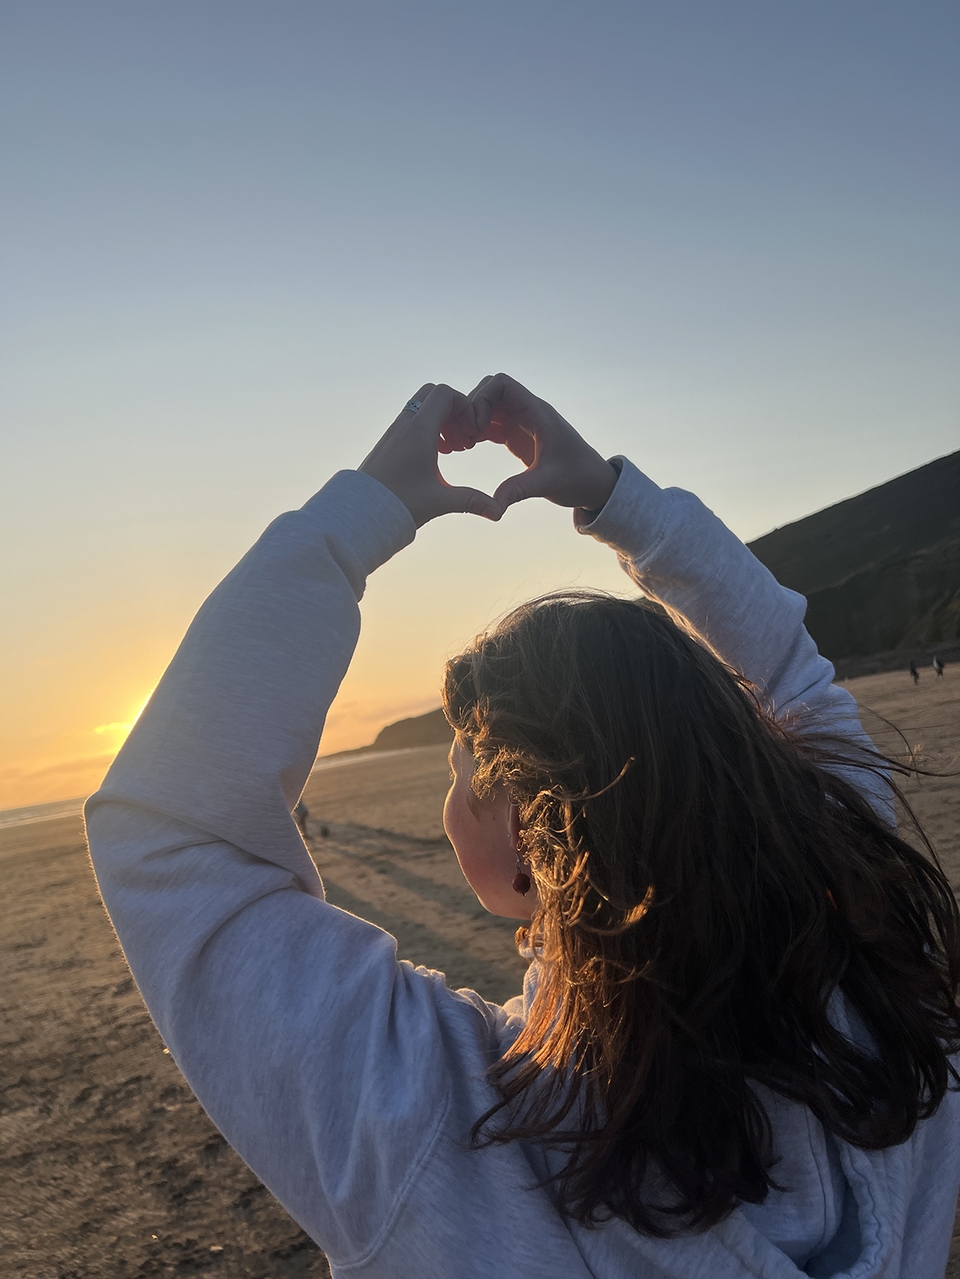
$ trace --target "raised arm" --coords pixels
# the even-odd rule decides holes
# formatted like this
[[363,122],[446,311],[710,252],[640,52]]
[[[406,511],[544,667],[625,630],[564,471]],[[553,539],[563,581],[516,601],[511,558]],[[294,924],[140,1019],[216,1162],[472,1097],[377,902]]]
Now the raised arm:
[[[290,814],[314,760],[326,712],[349,663],[359,631],[358,605],[367,575],[413,539],[416,525],[447,509],[500,511],[485,494],[445,487],[436,470],[437,437],[456,399],[446,388],[426,388],[419,416],[407,409],[372,456],[381,473],[340,472],[300,510],[279,517],[204,604],[101,788],[85,807],[89,844],[101,893],[142,994],[174,1058],[215,1123],[262,1179],[333,1257],[348,1262],[367,1248],[442,1122],[449,1084],[438,1006],[458,1000],[440,984],[397,962],[393,938],[324,902],[321,882]],[[459,999],[461,1029],[470,1021],[477,1041],[483,1040],[485,1010]]]
[[803,625],[806,599],[782,586],[737,537],[694,495],[679,489],[661,489],[625,458],[616,458],[621,474],[608,502],[592,519],[579,516],[577,528],[614,548],[623,567],[647,597],[661,603],[679,623],[689,628],[726,663],[757,686],[774,716],[841,705],[855,711],[851,695],[833,685],[834,669],[820,654]]
[[[806,599],[781,585],[747,548],[696,496],[679,489],[662,489],[624,458],[604,461],[552,407],[503,374],[484,380],[473,392],[479,436],[504,442],[527,468],[504,482],[494,496],[505,505],[536,495],[574,509],[575,527],[614,548],[625,570],[648,597],[661,603],[679,623],[689,628],[725,662],[757,687],[772,716],[790,718],[800,730],[847,741],[852,758],[871,744],[862,730],[854,697],[833,683],[834,670],[803,626]],[[888,818],[891,814],[888,790],[875,774],[857,769],[850,774]]]

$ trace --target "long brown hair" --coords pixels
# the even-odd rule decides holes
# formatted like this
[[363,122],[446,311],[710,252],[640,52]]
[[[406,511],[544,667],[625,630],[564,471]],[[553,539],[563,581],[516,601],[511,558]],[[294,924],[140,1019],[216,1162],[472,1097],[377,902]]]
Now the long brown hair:
[[[863,1149],[901,1143],[958,1082],[947,1056],[959,1048],[960,917],[951,890],[928,843],[920,852],[884,822],[850,778],[851,767],[888,777],[888,761],[847,741],[828,741],[808,724],[774,722],[754,689],[654,606],[600,593],[555,594],[522,606],[447,665],[443,705],[460,743],[473,753],[478,796],[506,785],[520,806],[525,851],[539,894],[538,912],[517,939],[530,941],[544,965],[525,1029],[490,1073],[500,1098],[472,1130],[475,1144],[523,1139],[555,1147],[567,1157],[555,1186],[561,1211],[587,1224],[612,1214],[653,1235],[712,1225],[741,1202],[760,1203],[776,1182],[769,1121],[754,1084],[806,1105],[831,1133]],[[839,1031],[829,1007],[840,991],[866,1033],[855,1042]]]

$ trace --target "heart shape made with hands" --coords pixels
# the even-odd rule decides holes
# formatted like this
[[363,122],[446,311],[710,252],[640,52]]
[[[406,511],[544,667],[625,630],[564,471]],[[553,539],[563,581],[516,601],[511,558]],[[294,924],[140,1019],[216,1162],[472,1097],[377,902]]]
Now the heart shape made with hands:
[[[496,430],[486,433],[477,433],[476,438],[466,443],[454,443],[443,434],[438,441],[437,462],[443,481],[453,486],[472,486],[483,490],[495,501],[498,491],[502,500],[505,495],[500,491],[504,483],[522,473],[521,467],[528,467],[535,459],[531,448],[529,460],[521,457],[511,451],[504,440],[498,439]],[[504,500],[497,503],[503,513],[511,503]]]
[[[484,378],[467,396],[443,384],[426,384],[415,394],[420,409],[405,408],[359,468],[390,488],[407,507],[418,526],[439,515],[464,511],[498,521],[509,506],[531,497],[542,497],[558,505],[596,511],[606,503],[619,475],[554,408],[505,373]],[[439,472],[439,455],[467,452],[484,440],[502,445],[523,463],[524,469],[501,482],[492,496],[472,487],[450,485]]]

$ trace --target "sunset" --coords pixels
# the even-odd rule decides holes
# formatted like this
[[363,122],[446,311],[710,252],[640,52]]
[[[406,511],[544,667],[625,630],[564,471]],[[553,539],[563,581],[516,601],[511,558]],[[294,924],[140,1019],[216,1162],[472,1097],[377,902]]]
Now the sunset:
[[960,700],[960,433],[958,429],[960,16],[946,3],[710,3],[169,0],[161,5],[12,0],[0,17],[5,182],[0,818],[8,1029],[0,1214],[22,1279],[92,1279],[180,1273],[397,1279],[844,1275],[960,1279],[960,1154],[952,1078],[960,1046]]
[[[78,796],[94,788],[120,738],[97,727],[131,721],[203,598],[278,512],[300,505],[339,467],[354,467],[425,377],[467,389],[502,366],[534,387],[609,453],[624,452],[662,483],[689,486],[748,539],[949,451],[956,443],[956,253],[952,124],[946,9],[832,8],[697,7],[693,26],[665,7],[475,9],[289,5],[13,7],[6,10],[5,98],[18,124],[8,140],[5,651],[3,806]],[[360,651],[330,718],[322,752],[363,744],[389,719],[435,705],[443,656],[526,594],[575,581],[611,587],[618,575],[550,510],[476,533],[462,520],[435,532],[370,586]],[[490,484],[510,463],[457,458],[450,471]],[[487,59],[488,24],[501,22],[509,53]]]

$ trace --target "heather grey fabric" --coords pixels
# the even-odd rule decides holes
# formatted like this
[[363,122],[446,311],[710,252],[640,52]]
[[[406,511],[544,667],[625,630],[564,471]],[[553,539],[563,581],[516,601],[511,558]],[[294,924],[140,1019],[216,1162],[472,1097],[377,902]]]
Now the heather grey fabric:
[[[591,1231],[565,1222],[538,1181],[549,1170],[542,1150],[518,1144],[472,1153],[463,1137],[493,1099],[483,1072],[522,1024],[524,998],[494,1007],[472,992],[448,990],[441,975],[398,962],[392,937],[323,901],[323,886],[290,815],[313,762],[326,712],[352,657],[366,576],[414,539],[414,522],[393,494],[363,473],[341,472],[298,512],[280,516],[205,603],[102,787],[86,806],[88,836],[101,892],[144,998],[178,1065],[222,1133],[329,1256],[335,1275],[383,1279],[621,1279],[721,1279],[829,1276],[940,1279],[944,1270],[960,1175],[959,1112],[955,1094],[903,1146],[869,1154],[832,1139],[806,1110],[765,1094],[781,1159],[776,1177],[790,1189],[735,1213],[710,1232],[668,1241],[646,1239],[616,1220]],[[784,589],[694,496],[657,486],[625,462],[612,498],[586,532],[614,546],[635,582],[695,629],[720,655],[759,684],[772,714],[798,716],[808,729],[862,740],[853,698],[831,683],[833,672],[803,629],[804,599]]]

